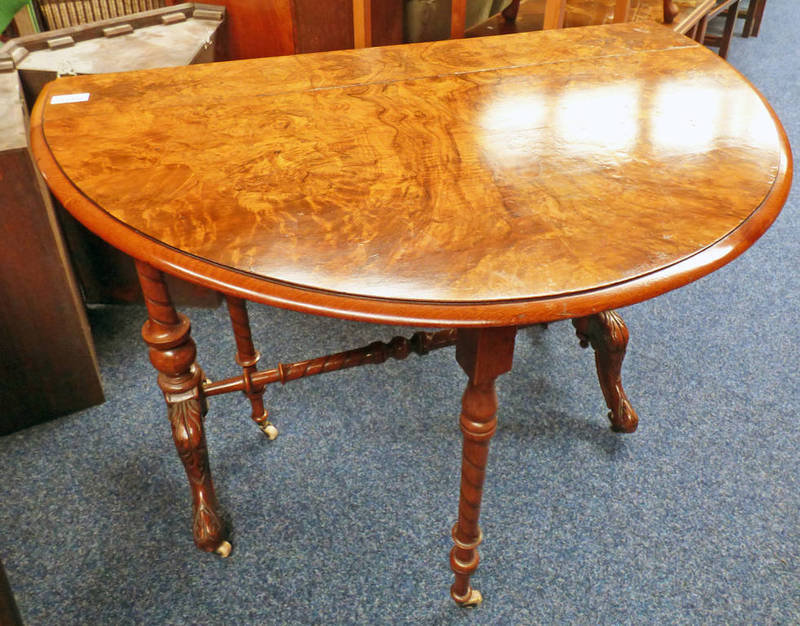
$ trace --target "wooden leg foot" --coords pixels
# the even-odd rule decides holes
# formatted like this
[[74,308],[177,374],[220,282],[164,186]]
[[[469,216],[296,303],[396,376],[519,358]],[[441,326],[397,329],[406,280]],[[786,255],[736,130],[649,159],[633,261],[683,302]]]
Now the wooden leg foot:
[[[477,567],[479,560],[477,549],[483,538],[482,532],[478,526],[477,531],[477,536],[471,541],[465,543],[461,538],[462,534],[459,529],[459,525],[457,522],[453,527],[451,533],[454,544],[450,554],[450,565],[455,574],[455,581],[450,590],[451,597],[460,607],[474,607],[482,602],[482,594],[477,590],[471,587],[469,579],[471,574]],[[468,561],[460,560],[464,555],[471,555]]]
[[608,415],[613,431],[629,433],[634,432],[638,425],[638,416],[627,397],[621,382],[621,369],[625,354],[629,336],[627,328],[620,316],[615,311],[607,311],[597,314],[572,320],[582,347],[592,346],[595,352],[595,359],[599,382],[607,405],[610,410]]

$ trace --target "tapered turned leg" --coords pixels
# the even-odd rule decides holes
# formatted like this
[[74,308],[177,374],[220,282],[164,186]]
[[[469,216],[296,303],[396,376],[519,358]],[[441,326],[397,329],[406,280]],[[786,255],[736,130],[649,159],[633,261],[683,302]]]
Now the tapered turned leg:
[[209,465],[203,422],[206,411],[206,404],[202,389],[203,372],[195,362],[196,346],[190,334],[191,326],[188,318],[176,312],[169,296],[162,273],[146,263],[137,261],[136,265],[149,316],[142,329],[142,335],[149,348],[150,361],[159,373],[158,382],[166,400],[175,446],[188,476],[193,502],[193,535],[197,547],[208,552],[214,551],[224,557],[230,553],[231,545],[225,540],[223,525],[217,512],[217,503]]
[[245,301],[231,296],[226,297],[230,317],[237,347],[237,363],[242,367],[245,386],[244,392],[251,404],[252,411],[251,416],[254,421],[270,440],[274,440],[278,434],[277,428],[268,421],[268,413],[264,407],[263,398],[265,386],[254,384],[251,377],[256,370],[256,366],[260,358],[260,354],[254,347],[252,339],[248,314]]
[[496,429],[497,398],[495,391],[495,378],[511,369],[516,327],[479,330],[467,329],[458,331],[456,358],[469,378],[463,397],[460,424],[463,435],[462,466],[458,520],[452,530],[454,545],[450,554],[450,564],[456,578],[451,588],[451,596],[456,603],[462,606],[475,606],[482,601],[481,593],[470,586],[470,577],[478,566],[479,558],[477,548],[483,538],[479,525],[479,514],[490,440]]
[[638,425],[638,416],[628,400],[621,382],[621,368],[625,355],[629,334],[626,326],[620,316],[615,311],[606,311],[598,314],[572,320],[582,347],[592,346],[595,352],[595,361],[600,385],[607,405],[610,411],[608,416],[615,431],[629,433],[635,431]]

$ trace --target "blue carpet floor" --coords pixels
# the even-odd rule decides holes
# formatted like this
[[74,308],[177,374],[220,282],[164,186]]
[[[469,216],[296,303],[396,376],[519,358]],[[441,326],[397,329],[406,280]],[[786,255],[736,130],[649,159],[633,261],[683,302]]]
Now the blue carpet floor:
[[[800,618],[800,380],[796,331],[800,318],[800,195],[795,190],[774,227],[739,260],[695,284],[622,311],[632,333],[623,381],[643,421],[637,433],[625,437],[610,433],[590,351],[581,351],[568,322],[523,330],[518,336],[514,371],[499,380],[500,422],[492,447],[482,518],[485,539],[475,582],[486,600],[477,610],[458,610],[449,599],[449,530],[455,518],[461,436],[456,421],[464,379],[449,348],[426,357],[332,374],[269,389],[267,398],[281,437],[269,443],[249,421],[247,402],[239,394],[212,398],[206,430],[220,503],[233,525],[234,552],[226,561],[193,548],[187,483],[170,437],[164,407],[138,334],[145,313],[138,307],[91,311],[107,398],[106,404],[0,439],[0,552],[27,624],[653,624],[799,624]],[[795,0],[769,0],[760,37],[734,40],[729,59],[770,99],[795,146],[800,146],[800,4]],[[256,336],[267,365],[390,338],[399,331],[253,307]],[[202,363],[213,379],[236,373],[224,309],[190,311]]]

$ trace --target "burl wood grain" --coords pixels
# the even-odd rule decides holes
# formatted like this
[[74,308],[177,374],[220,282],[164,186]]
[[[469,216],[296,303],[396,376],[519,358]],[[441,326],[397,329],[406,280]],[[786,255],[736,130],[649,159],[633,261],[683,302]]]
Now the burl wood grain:
[[[749,246],[775,218],[788,190],[791,166],[785,135],[767,105],[742,77],[704,48],[657,25],[621,25],[308,55],[117,75],[65,78],[47,89],[34,116],[33,145],[41,166],[65,206],[112,243],[169,271],[241,297],[304,310],[363,319],[439,325],[517,324],[579,316],[644,299],[708,273]],[[89,92],[88,102],[52,105],[53,95]]]

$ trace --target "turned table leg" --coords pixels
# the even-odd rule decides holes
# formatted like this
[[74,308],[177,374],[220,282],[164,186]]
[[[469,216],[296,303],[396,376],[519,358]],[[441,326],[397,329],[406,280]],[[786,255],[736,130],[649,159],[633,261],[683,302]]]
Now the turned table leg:
[[594,350],[596,366],[599,382],[607,405],[610,411],[608,416],[615,431],[629,433],[635,431],[638,425],[638,417],[626,395],[621,382],[621,368],[625,355],[629,335],[626,325],[618,314],[612,310],[572,320],[582,347],[587,347],[590,343]]
[[268,411],[264,408],[263,397],[266,386],[255,384],[252,379],[252,374],[257,371],[256,366],[260,358],[260,353],[255,349],[252,339],[248,313],[245,300],[227,295],[226,299],[237,348],[237,354],[236,361],[242,368],[245,387],[244,393],[249,400],[252,408],[251,416],[253,420],[270,440],[274,440],[278,435],[278,429],[268,421]]
[[462,329],[458,331],[456,359],[469,378],[463,397],[460,424],[463,435],[462,466],[458,519],[452,530],[454,545],[450,554],[450,564],[456,578],[451,588],[451,596],[456,603],[462,606],[475,606],[482,601],[481,593],[470,586],[470,577],[477,567],[479,560],[477,548],[483,538],[478,522],[490,440],[496,429],[497,399],[495,389],[495,378],[511,369],[516,327],[482,329]]
[[137,261],[136,265],[149,317],[142,328],[142,335],[149,348],[150,361],[159,373],[158,382],[164,394],[175,445],[188,477],[193,501],[193,535],[197,547],[208,552],[214,551],[224,557],[230,553],[231,545],[224,537],[224,528],[217,511],[217,503],[209,465],[203,422],[206,411],[206,402],[202,390],[203,372],[196,363],[196,347],[190,333],[191,327],[188,318],[176,312],[167,290],[162,273],[146,263]]

